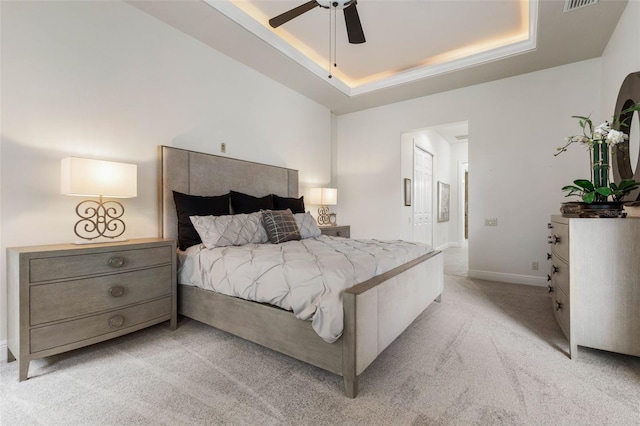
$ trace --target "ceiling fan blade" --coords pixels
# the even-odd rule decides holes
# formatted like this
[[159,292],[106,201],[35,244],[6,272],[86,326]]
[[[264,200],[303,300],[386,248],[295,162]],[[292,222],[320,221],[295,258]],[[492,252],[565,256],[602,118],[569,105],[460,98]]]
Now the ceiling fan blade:
[[352,4],[344,9],[344,14],[348,37],[350,43],[354,44],[358,44],[366,42],[363,30],[357,9],[356,8],[356,0]]
[[304,4],[281,14],[269,20],[270,27],[276,28],[285,23],[318,6],[318,3],[314,0],[312,0]]

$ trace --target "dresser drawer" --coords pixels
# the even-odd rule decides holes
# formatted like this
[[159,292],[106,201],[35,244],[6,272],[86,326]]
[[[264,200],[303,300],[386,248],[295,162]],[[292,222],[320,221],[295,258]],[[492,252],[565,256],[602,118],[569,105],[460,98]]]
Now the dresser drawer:
[[92,338],[121,330],[156,319],[164,318],[168,319],[172,312],[171,295],[165,298],[142,304],[89,317],[32,329],[30,333],[31,353],[39,352]]
[[556,288],[552,294],[552,307],[555,316],[565,336],[569,339],[570,333],[570,300],[568,295],[560,288]]
[[171,263],[174,255],[169,246],[132,250],[121,250],[98,253],[32,259],[29,264],[29,282],[36,283],[60,279],[65,279],[113,272],[117,272]]
[[148,269],[76,280],[38,285],[31,285],[30,290],[31,307],[30,312],[30,325],[36,325],[52,321],[62,320],[105,310],[112,309],[162,296],[172,294],[172,274],[171,265]]
[[552,252],[564,260],[568,262],[569,260],[569,225],[556,222],[552,222],[552,226],[550,238],[551,238]]
[[569,265],[565,261],[561,259],[554,253],[552,256],[552,260],[550,274],[552,278],[552,286],[555,288],[561,288],[568,296],[569,292]]

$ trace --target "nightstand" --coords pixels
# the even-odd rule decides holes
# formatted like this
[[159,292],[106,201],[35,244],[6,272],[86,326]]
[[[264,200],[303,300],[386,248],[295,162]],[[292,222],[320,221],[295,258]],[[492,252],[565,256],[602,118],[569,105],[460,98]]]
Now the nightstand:
[[172,329],[177,327],[176,240],[151,238],[130,240],[126,242],[79,245],[72,244],[7,248],[8,326],[7,361],[19,360],[19,381],[27,380],[30,361],[82,347],[113,338],[168,320]]
[[350,225],[342,225],[340,226],[322,226],[318,228],[321,230],[322,235],[334,236],[341,237],[350,238]]

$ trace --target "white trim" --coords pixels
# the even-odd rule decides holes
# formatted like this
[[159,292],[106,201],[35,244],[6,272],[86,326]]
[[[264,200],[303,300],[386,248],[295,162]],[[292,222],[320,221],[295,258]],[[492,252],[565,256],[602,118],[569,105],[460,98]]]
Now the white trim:
[[0,341],[0,362],[7,362],[7,349],[8,349],[6,340],[2,341]]
[[328,70],[309,58],[230,1],[208,0],[203,1],[296,62],[349,97],[357,96],[422,79],[459,70],[525,53],[537,49],[538,0],[529,0],[529,32],[527,40],[522,41],[439,64],[422,66],[365,84],[355,87],[351,87],[334,75],[332,79],[327,78]]
[[526,275],[510,274],[488,271],[472,270],[468,270],[468,277],[471,278],[517,284],[545,287],[547,286],[547,282],[546,278]]

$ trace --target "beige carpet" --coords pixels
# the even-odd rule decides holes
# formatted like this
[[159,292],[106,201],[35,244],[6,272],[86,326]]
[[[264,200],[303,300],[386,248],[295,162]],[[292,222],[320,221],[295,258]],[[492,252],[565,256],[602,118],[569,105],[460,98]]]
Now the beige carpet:
[[17,363],[1,364],[0,420],[3,425],[144,425],[280,424],[427,425],[574,425],[583,424],[640,425],[640,358],[580,348],[580,358],[573,362],[566,357],[567,344],[553,318],[546,289],[473,280],[460,276],[447,275],[442,303],[431,305],[397,341],[360,377],[360,393],[354,401],[343,396],[341,378],[188,319],[182,320],[177,331],[172,332],[164,324],[115,340],[31,363],[30,380],[17,383]]

